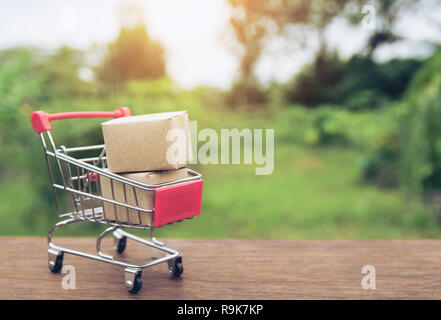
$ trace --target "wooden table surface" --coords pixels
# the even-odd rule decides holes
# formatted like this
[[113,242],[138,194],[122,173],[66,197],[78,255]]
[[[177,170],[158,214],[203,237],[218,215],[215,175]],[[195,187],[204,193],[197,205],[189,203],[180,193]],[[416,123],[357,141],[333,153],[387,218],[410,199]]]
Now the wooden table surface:
[[[183,256],[184,272],[182,278],[172,279],[165,263],[143,270],[143,287],[137,295],[129,295],[123,284],[123,268],[109,264],[65,254],[64,265],[75,266],[76,289],[62,289],[63,273],[55,274],[49,272],[47,265],[47,246],[45,238],[29,237],[0,237],[0,299],[329,299],[379,299],[388,298],[399,299],[406,298],[441,299],[441,241],[433,240],[406,241],[374,240],[359,241],[315,240],[166,240],[167,245],[180,251]],[[92,253],[95,247],[95,238],[57,238],[56,244]],[[142,262],[147,256],[156,255],[161,252],[151,250],[129,240],[123,259],[131,257],[133,262]],[[376,271],[376,289],[363,289],[361,283],[364,276],[361,269],[365,265],[373,265]],[[104,250],[111,251],[111,238],[104,240]]]

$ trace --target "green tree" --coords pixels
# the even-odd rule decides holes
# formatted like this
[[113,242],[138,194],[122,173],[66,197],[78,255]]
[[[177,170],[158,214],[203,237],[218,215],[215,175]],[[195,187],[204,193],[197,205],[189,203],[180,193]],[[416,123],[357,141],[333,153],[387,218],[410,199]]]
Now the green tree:
[[[408,11],[417,9],[421,2],[417,0],[374,0],[368,3],[363,0],[280,0],[276,1],[256,0],[228,0],[232,10],[230,22],[234,35],[242,50],[238,50],[240,57],[240,76],[233,89],[237,92],[245,95],[245,100],[249,99],[247,93],[252,93],[258,86],[254,73],[255,68],[261,56],[264,47],[268,40],[276,36],[283,36],[287,42],[298,44],[299,50],[317,43],[310,40],[315,38],[318,42],[314,64],[318,67],[325,64],[329,58],[329,47],[326,35],[329,26],[338,18],[344,18],[357,28],[361,28],[363,19],[367,18],[364,8],[368,4],[372,5],[375,10],[375,26],[370,35],[363,51],[359,53],[371,59],[378,48],[383,45],[404,39],[404,35],[400,34],[394,29],[399,16]],[[430,4],[434,10],[439,9],[439,4],[434,2]],[[330,61],[332,65],[335,61]],[[326,65],[333,68],[334,66]]]
[[125,27],[121,28],[118,38],[113,42],[108,45],[108,52],[102,64],[98,69],[98,77],[101,82],[114,88],[120,87],[128,81],[138,79],[156,79],[166,75],[166,66],[164,54],[164,48],[158,43],[151,40],[147,32],[145,25],[138,25],[131,28]]
[[301,26],[308,27],[308,34],[312,33],[317,36],[319,43],[319,52],[326,52],[327,46],[327,41],[325,35],[326,28],[337,16],[341,14],[349,0],[315,0],[307,1],[285,0],[276,1],[256,0],[228,0],[230,5],[233,9],[230,21],[235,37],[243,50],[239,51],[241,55],[240,72],[239,78],[233,90],[243,95],[245,100],[249,100],[256,96],[259,91],[257,81],[254,74],[254,69],[261,55],[265,41],[274,36],[285,36],[290,40],[304,45],[304,37],[296,35],[289,31],[290,27],[295,26]]
[[92,93],[94,88],[91,84],[86,82],[79,77],[79,72],[80,68],[85,66],[84,57],[84,53],[80,50],[65,46],[60,48],[54,53],[35,61],[35,67],[42,74],[44,79],[42,85],[43,88],[42,93],[46,101],[56,98],[62,98],[69,97],[73,98]]
[[369,157],[364,174],[368,180],[374,180],[378,173],[385,172],[392,177],[407,194],[419,195],[423,193],[441,191],[441,129],[440,125],[441,119],[441,75],[439,71],[441,67],[441,52],[438,51],[424,63],[414,76],[401,102],[394,109],[394,120],[385,134],[380,140],[382,141]]
[[439,71],[441,67],[441,51],[438,51],[435,55],[428,60],[415,76],[409,88],[405,101],[405,105],[400,115],[398,128],[401,141],[400,176],[402,185],[409,191],[417,192],[423,190],[441,190],[441,184],[441,75]]
[[292,103],[299,103],[309,107],[313,107],[329,103],[352,109],[372,109],[381,107],[392,100],[397,100],[401,98],[413,76],[420,66],[422,62],[416,59],[394,59],[380,64],[363,55],[355,55],[346,61],[341,60],[336,53],[331,52],[324,55],[319,55],[311,64],[306,66],[295,78],[285,92],[285,99]]

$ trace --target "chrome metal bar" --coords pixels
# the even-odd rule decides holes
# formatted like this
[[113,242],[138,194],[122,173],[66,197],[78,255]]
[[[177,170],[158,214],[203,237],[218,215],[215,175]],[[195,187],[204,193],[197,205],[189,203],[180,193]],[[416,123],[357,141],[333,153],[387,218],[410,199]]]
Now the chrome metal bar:
[[[104,176],[129,185],[134,186],[147,191],[151,191],[164,186],[170,185],[174,185],[182,183],[189,181],[196,180],[201,178],[200,174],[188,168],[188,172],[194,176],[178,180],[168,182],[155,185],[150,185],[141,183],[134,180],[129,179],[122,176],[100,168],[94,166],[88,163],[80,161],[76,159],[66,155],[62,153],[57,153],[58,158],[73,164],[82,168],[87,169],[95,173],[100,174]],[[52,153],[48,152],[49,155],[56,156]]]
[[71,152],[86,151],[98,149],[102,149],[106,146],[103,144],[99,145],[85,146],[77,147],[65,148],[66,152]]
[[111,232],[112,232],[118,229],[118,227],[114,226],[108,228],[104,231],[103,231],[97,239],[96,244],[96,250],[98,255],[106,259],[113,260],[114,260],[114,258],[113,256],[102,253],[101,246],[101,242],[104,237]]
[[[70,165],[68,162],[64,161],[66,174],[67,179],[66,183],[71,187],[73,187],[72,178],[72,174],[70,169]],[[71,209],[72,207],[72,212],[74,212],[78,213],[78,209],[75,201],[75,197],[73,193],[71,193],[71,195],[72,201],[70,201]],[[63,146],[60,147],[63,152],[66,153],[66,148]],[[60,218],[60,214],[59,212],[59,216]]]
[[67,213],[60,215],[60,218],[71,218],[77,221],[86,221],[99,223],[105,225],[117,226],[121,228],[132,228],[142,230],[149,230],[153,227],[152,226],[142,225],[130,224],[122,222],[114,221],[114,222],[106,220],[104,218],[102,214],[103,212],[103,208],[101,207],[97,207],[96,206],[95,211],[97,215],[97,219],[95,220],[88,218],[92,216],[92,213],[90,209],[86,209],[85,212],[85,217],[77,216],[73,213]]
[[[127,197],[126,186],[127,185],[123,184],[123,188],[124,200],[125,203],[128,203]],[[126,206],[126,214],[127,222],[131,223],[130,222],[130,219],[129,210]]]
[[[136,210],[140,210],[140,211],[149,213],[154,212],[154,210],[138,208],[130,205],[119,202],[98,196],[79,191],[75,189],[70,188],[66,188],[66,191],[75,193],[83,196],[87,196],[92,197],[96,199],[105,201],[114,204]],[[59,189],[63,189],[64,190],[63,186],[57,184],[53,184],[54,187]]]
[[[98,175],[98,181],[97,186],[98,194],[101,198],[105,199],[102,196],[101,182],[101,178],[99,174]],[[106,216],[104,200],[101,200],[102,205],[103,215],[104,219],[106,219]]]
[[51,185],[57,211],[58,215],[61,214],[60,206],[58,200],[56,192],[56,190],[53,185],[55,184],[54,179],[52,169],[50,162],[50,160],[48,156],[48,152],[45,139],[42,132],[39,133],[40,136],[45,155],[45,157],[48,169],[50,181],[51,181]]
[[[50,131],[46,131],[47,136],[50,142],[52,149],[54,153],[54,156],[58,166],[60,175],[61,175],[62,180],[65,187],[66,187],[66,183],[63,172],[62,173],[62,168],[60,164],[60,162],[57,155],[58,154],[60,153],[56,152],[56,147],[53,139],[51,133],[50,135]],[[62,154],[61,152],[60,154]]]
[[[83,195],[80,194],[79,197],[80,209],[81,207],[80,214],[84,214],[84,210],[85,210],[83,202]],[[78,179],[77,184],[78,191],[81,192],[81,180]],[[77,166],[76,169],[78,178],[79,176],[80,178],[80,167]],[[87,193],[82,193],[85,195],[87,195]],[[65,189],[66,191],[66,188]]]
[[[92,174],[88,171],[87,170],[88,180],[89,194],[92,194]],[[94,209],[94,202],[92,197],[88,197],[90,198],[90,202],[93,215],[94,219],[95,221],[96,219],[96,217]]]
[[83,158],[77,159],[83,162],[89,162],[96,161],[102,159],[107,159],[107,157],[99,158],[101,157],[91,157],[87,158]]
[[[115,195],[114,188],[113,179],[110,179],[111,190],[112,196],[112,200],[116,201],[115,200]],[[114,208],[115,220],[118,220],[118,214],[117,210],[118,211],[115,202],[114,204]]]
[[161,250],[171,254],[180,254],[176,250],[159,245],[158,245],[151,241],[149,241],[134,235],[124,231],[125,230],[119,229],[118,231],[120,234],[129,238],[140,243],[146,244],[159,250]]
[[[140,208],[139,207],[138,199],[137,194],[136,189],[137,188],[133,187],[132,186],[134,195],[136,207]],[[139,210],[137,210],[138,220],[139,218],[139,224],[142,224],[141,211]],[[152,223],[151,225],[153,225]]]

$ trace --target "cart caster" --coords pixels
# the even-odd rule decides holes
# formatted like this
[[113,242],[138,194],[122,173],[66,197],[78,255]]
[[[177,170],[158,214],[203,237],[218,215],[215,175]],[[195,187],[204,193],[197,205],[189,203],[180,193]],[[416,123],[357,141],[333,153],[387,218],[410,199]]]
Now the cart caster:
[[169,272],[175,277],[180,277],[182,274],[184,270],[183,268],[182,257],[180,256],[176,258],[176,259],[168,261]]
[[113,234],[114,238],[114,247],[118,254],[122,254],[126,248],[127,238],[128,237],[120,235],[118,232],[114,232]]
[[49,249],[48,252],[48,266],[50,271],[54,273],[57,273],[61,271],[63,263],[63,260],[64,252],[53,249]]
[[128,292],[132,294],[136,294],[141,288],[142,286],[142,281],[141,279],[142,271],[136,269],[126,268],[125,271],[125,285],[128,290]]

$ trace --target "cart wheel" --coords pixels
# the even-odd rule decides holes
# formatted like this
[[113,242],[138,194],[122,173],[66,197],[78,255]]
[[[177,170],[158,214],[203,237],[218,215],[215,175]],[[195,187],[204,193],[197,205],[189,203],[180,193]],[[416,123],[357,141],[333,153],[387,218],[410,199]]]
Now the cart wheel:
[[140,275],[136,276],[132,287],[132,288],[127,291],[132,294],[136,294],[142,287],[142,282],[141,277]]
[[169,270],[171,274],[175,277],[180,277],[182,274],[184,270],[183,268],[182,257],[177,257],[177,258],[168,262],[169,266]]
[[141,278],[142,272],[135,269],[132,269],[129,268],[125,269],[125,283],[126,287],[128,290],[128,292],[132,294],[136,294],[142,287],[142,282]]
[[118,254],[122,254],[126,248],[127,238],[128,237],[124,236],[117,240],[116,249],[116,250]]
[[58,251],[53,249],[49,249],[48,252],[48,266],[50,271],[54,273],[58,273],[60,272],[62,268],[63,262],[64,253],[62,251]]

